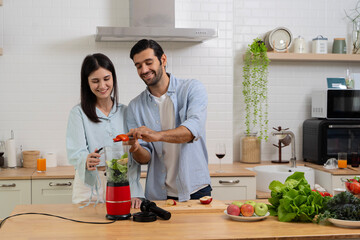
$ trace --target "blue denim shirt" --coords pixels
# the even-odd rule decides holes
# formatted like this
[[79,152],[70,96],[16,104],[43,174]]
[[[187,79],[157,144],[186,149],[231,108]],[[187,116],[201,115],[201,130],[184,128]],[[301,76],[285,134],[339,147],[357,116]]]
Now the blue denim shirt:
[[[66,144],[68,160],[71,165],[73,165],[78,172],[81,180],[91,188],[97,187],[97,177],[98,171],[88,171],[86,168],[86,159],[88,154],[102,147],[114,145],[113,139],[117,134],[126,133],[128,129],[126,125],[126,106],[122,104],[118,104],[118,110],[115,104],[107,117],[100,110],[96,108],[96,113],[99,117],[100,123],[95,123],[89,120],[79,104],[73,107],[69,114],[66,138]],[[128,175],[132,197],[142,197],[144,196],[142,188],[139,182],[140,176],[140,165],[129,157],[128,168]],[[102,154],[100,166],[105,166],[105,160]]]
[[[190,199],[190,194],[206,184],[210,184],[210,177],[208,169],[208,156],[206,146],[205,130],[207,111],[207,96],[206,89],[200,81],[192,79],[188,80],[178,79],[170,74],[170,81],[167,93],[170,97],[174,105],[175,119],[175,123],[176,127],[183,126],[190,130],[194,137],[193,141],[186,143],[180,145],[179,168],[176,183],[179,201],[186,201]],[[145,191],[145,197],[152,200],[162,200],[167,198],[167,194],[165,184],[166,170],[162,153],[163,142],[146,142],[139,140],[139,142],[151,155],[151,159],[148,164],[147,177]],[[147,88],[141,94],[131,101],[128,107],[128,116],[127,121],[129,129],[144,126],[156,131],[161,131],[161,125],[158,105]]]

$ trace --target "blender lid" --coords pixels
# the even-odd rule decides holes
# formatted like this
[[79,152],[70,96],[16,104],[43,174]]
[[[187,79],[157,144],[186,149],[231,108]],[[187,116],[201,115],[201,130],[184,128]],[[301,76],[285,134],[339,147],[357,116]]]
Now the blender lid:
[[146,212],[140,212],[133,214],[133,221],[140,222],[152,222],[157,220],[157,218],[156,214],[153,214],[155,213],[144,211]]

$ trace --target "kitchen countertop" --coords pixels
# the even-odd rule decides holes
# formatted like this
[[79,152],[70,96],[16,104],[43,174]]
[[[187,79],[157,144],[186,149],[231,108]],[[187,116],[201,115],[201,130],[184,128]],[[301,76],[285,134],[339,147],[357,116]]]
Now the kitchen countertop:
[[[69,179],[74,178],[75,172],[73,166],[60,166],[56,167],[48,167],[45,173],[37,173],[36,169],[28,168],[18,168],[12,169],[6,168],[0,170],[0,179],[4,180],[25,179],[45,179],[62,178]],[[209,168],[210,176],[213,177],[229,176],[230,177],[255,177],[257,174],[245,168],[248,166],[239,162],[231,164],[222,164],[221,168],[225,171],[221,173],[215,172],[220,168],[219,164],[209,164]],[[141,177],[146,178],[146,172],[141,172]]]
[[0,168],[0,180],[30,180],[33,174],[35,169],[29,168]]
[[324,165],[319,165],[312,163],[305,162],[304,166],[310,167],[314,169],[330,173],[333,175],[360,175],[360,168],[354,168],[350,166],[352,165],[348,165],[348,167],[344,169],[327,169],[322,166]]
[[32,179],[50,179],[48,178],[55,179],[73,179],[75,175],[75,171],[73,166],[59,166],[57,167],[50,167],[46,169],[46,172],[38,173],[40,172],[34,171],[34,172],[32,176]]
[[75,174],[75,171],[73,166],[58,166],[56,167],[48,167],[46,171],[47,172],[39,173],[33,168],[1,168],[0,171],[0,180],[19,180],[42,179],[73,179]]
[[[159,219],[154,222],[142,223],[129,220],[120,221],[110,224],[91,224],[77,223],[53,217],[36,215],[27,215],[11,218],[6,221],[0,231],[0,239],[91,239],[164,239],[329,239],[360,238],[360,229],[353,229],[341,228],[330,225],[319,225],[312,223],[289,223],[279,222],[276,217],[269,217],[261,221],[255,222],[244,222],[232,221],[223,213],[221,208],[221,212],[208,212],[204,211],[191,213],[187,212],[182,213],[173,211],[171,219],[167,221]],[[52,214],[83,221],[90,221],[105,222],[106,208],[104,204],[100,204],[96,207],[91,206],[80,209],[79,205],[69,204],[65,204],[55,205],[18,205],[11,214],[15,214],[25,212],[39,212]],[[139,212],[137,208],[131,212]]]
[[[36,172],[36,169],[28,168],[16,168],[12,169],[6,168],[0,168],[0,180],[30,179],[39,179],[62,178],[69,179],[74,178],[75,172],[73,166],[59,166],[57,167],[53,167],[47,168],[47,171],[43,173]],[[249,164],[237,162],[230,164],[222,164],[221,167],[224,172],[218,173],[217,170],[221,168],[219,164],[209,164],[209,171],[211,177],[255,177],[256,173],[247,169],[260,165],[272,165],[271,161],[264,161],[259,164]],[[304,165],[315,169],[330,173],[333,175],[360,175],[360,168],[353,168],[349,165],[347,169],[335,169],[331,170],[323,168],[323,166],[311,163],[300,161],[298,161],[297,165],[300,166]],[[141,177],[144,178],[146,177],[146,172],[141,172]]]

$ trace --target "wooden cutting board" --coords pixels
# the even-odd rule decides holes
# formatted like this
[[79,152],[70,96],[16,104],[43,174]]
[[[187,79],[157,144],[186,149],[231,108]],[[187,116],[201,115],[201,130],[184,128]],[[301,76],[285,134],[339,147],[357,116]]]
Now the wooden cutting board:
[[180,202],[176,201],[176,205],[170,206],[165,204],[165,201],[155,201],[158,207],[162,208],[172,213],[190,213],[205,212],[210,213],[219,212],[223,212],[227,209],[228,205],[224,202],[213,199],[211,203],[209,204],[201,204],[199,200],[190,200],[186,202]]

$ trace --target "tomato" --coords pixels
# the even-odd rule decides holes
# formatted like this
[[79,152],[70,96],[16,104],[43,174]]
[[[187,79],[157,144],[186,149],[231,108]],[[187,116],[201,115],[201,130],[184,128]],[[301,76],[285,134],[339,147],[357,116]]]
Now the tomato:
[[122,141],[129,141],[129,137],[125,134],[121,134],[116,137],[116,138],[120,139]]
[[332,197],[332,195],[330,193],[326,192],[324,192],[324,196],[328,196]]
[[349,188],[350,191],[354,194],[360,194],[360,183],[356,181],[352,182],[351,181]]
[[125,141],[129,141],[129,137],[125,134],[119,134],[121,135],[117,135],[116,138],[113,139],[114,142]]
[[314,189],[311,191],[318,192],[321,196],[325,197],[323,196],[328,196],[332,197],[332,195],[330,193],[326,192],[321,192],[317,190]]

